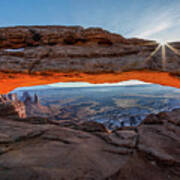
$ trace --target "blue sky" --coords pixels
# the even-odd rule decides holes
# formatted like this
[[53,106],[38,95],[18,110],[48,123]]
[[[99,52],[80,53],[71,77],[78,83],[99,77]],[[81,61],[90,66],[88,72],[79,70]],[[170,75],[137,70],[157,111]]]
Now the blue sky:
[[93,27],[91,26],[101,27],[110,31],[121,34],[126,37],[137,37],[144,38],[153,39],[161,41],[163,40],[172,41],[180,41],[180,0],[110,0],[0,0],[0,26],[31,25],[80,25],[86,27]]

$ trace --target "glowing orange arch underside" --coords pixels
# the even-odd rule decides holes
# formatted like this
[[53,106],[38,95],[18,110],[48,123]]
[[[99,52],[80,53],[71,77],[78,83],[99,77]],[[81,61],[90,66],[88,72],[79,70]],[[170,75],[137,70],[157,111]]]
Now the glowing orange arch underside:
[[133,79],[140,80],[145,82],[149,82],[163,85],[175,87],[180,88],[180,78],[174,77],[176,76],[171,76],[170,74],[165,72],[143,71],[132,71],[130,72],[125,72],[117,74],[112,73],[106,74],[100,74],[92,75],[94,74],[74,73],[53,73],[49,76],[36,75],[20,74],[10,74],[0,73],[0,94],[4,94],[9,92],[18,87],[30,86],[37,85],[41,85],[59,82],[73,82],[77,81],[80,82],[101,83],[112,83],[129,80]]

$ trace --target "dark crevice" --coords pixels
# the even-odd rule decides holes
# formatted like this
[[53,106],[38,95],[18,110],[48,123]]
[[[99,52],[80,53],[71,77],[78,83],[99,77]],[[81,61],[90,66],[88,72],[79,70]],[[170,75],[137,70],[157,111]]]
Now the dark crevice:
[[12,145],[16,143],[23,142],[34,139],[38,138],[44,134],[45,133],[45,129],[44,131],[36,132],[35,133],[33,132],[26,135],[22,136],[10,141],[0,143],[3,145]]
[[61,139],[58,137],[43,137],[43,139],[50,141],[57,141],[61,142],[65,144],[70,144],[75,143],[67,140]]
[[32,74],[33,69],[38,65],[40,64],[41,60],[41,59],[34,61],[30,66],[28,69],[28,74]]
[[133,154],[134,149],[132,148],[130,148],[120,147],[125,149],[113,150],[108,149],[104,149],[101,151],[107,152],[112,154],[123,155],[128,155]]
[[32,39],[37,42],[39,42],[40,41],[42,37],[39,33],[32,29],[29,29],[29,30],[32,34]]

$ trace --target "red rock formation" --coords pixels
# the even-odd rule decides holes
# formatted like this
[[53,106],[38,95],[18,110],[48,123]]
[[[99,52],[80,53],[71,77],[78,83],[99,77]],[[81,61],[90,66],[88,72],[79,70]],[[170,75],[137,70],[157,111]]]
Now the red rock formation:
[[23,26],[19,27],[16,27],[0,28],[1,39],[0,40],[0,47],[3,48],[20,48],[36,46],[53,45],[73,45],[92,44],[111,45],[114,43],[129,43],[126,39],[121,36],[116,34],[112,34],[100,28],[92,28],[84,29],[83,27],[77,26],[72,27],[60,26],[30,26],[28,27]]
[[[16,96],[0,96],[0,179],[12,179],[16,180],[41,179],[77,179],[101,179],[118,180],[122,179],[133,180],[145,179],[150,180],[154,179],[161,180],[171,179],[176,180],[180,180],[180,125],[180,110],[175,110],[171,112],[165,112],[147,117],[141,125],[136,128],[122,128],[111,133],[102,126],[96,123],[87,123],[57,122],[41,117],[37,117],[25,118],[27,112],[23,105],[19,102],[12,104],[11,99],[16,100]],[[143,80],[137,73],[123,77],[117,73],[129,70],[142,70],[146,69],[160,71],[165,71],[173,73],[177,75],[180,71],[180,62],[179,55],[166,48],[166,63],[164,68],[162,62],[161,51],[158,51],[156,55],[147,59],[157,46],[157,44],[152,42],[136,39],[126,39],[119,35],[110,33],[98,28],[85,29],[81,27],[37,26],[31,27],[22,27],[0,28],[0,72],[5,72],[18,73],[20,74],[9,74],[13,87],[19,86],[23,86],[28,83],[22,80],[22,73],[27,73],[46,74],[50,72],[65,72],[68,74],[59,74],[53,73],[54,77],[64,78],[64,81],[74,81],[83,77],[91,82],[116,82],[131,77]],[[45,84],[50,81],[47,76],[37,76],[39,77],[24,75],[24,80],[31,80],[31,85],[41,82],[40,84]],[[164,77],[168,78],[168,82],[179,87],[179,79],[173,80],[166,73],[161,76],[149,76],[150,80],[165,82]],[[39,105],[37,98],[31,99],[26,95],[25,103],[31,107],[31,110],[36,111],[36,107],[43,109]],[[81,74],[82,73],[102,73],[95,80],[93,75]],[[6,83],[7,75],[1,74],[1,83]],[[179,43],[173,43],[172,46],[178,50],[180,49]],[[78,72],[78,74],[71,76],[70,72]],[[32,82],[33,78],[39,81]],[[19,50],[16,48],[25,48]],[[142,71],[140,76],[144,75]],[[106,75],[107,72],[112,74]],[[13,51],[14,47],[16,52]]]
[[[146,45],[149,43],[154,43],[150,41],[130,39],[126,39],[119,35],[111,33],[99,28],[91,28],[85,29],[81,27],[50,26],[31,26],[27,27],[18,27],[0,28],[1,39],[0,40],[0,62],[1,64],[0,71],[7,72],[22,72],[26,73],[54,71],[63,72],[70,72],[74,71],[81,72],[90,72],[94,73],[103,72],[118,72],[129,69],[129,67],[134,69],[135,64],[134,60],[129,61],[133,56],[138,54],[141,51],[149,53],[156,47],[156,43],[153,45]],[[16,52],[7,49],[16,49]],[[16,48],[25,48],[20,51]],[[126,58],[127,63],[124,62],[123,58]],[[123,63],[127,64],[125,67]]]
[[[167,59],[166,64],[162,64],[162,59],[160,50],[152,57],[148,58],[157,47],[158,45],[156,42],[138,39],[126,39],[117,34],[113,34],[100,28],[91,28],[85,29],[81,27],[50,26],[28,26],[26,27],[18,27],[0,28],[1,39],[0,40],[0,64],[1,62],[0,71],[3,72],[12,72],[35,73],[39,72],[44,73],[51,71],[52,72],[67,72],[102,73],[113,72],[117,73],[132,70],[145,69],[172,72],[180,72],[179,55],[168,48],[166,48]],[[180,48],[179,43],[173,43],[170,45],[179,50]],[[6,49],[8,48],[17,50],[15,51]],[[16,48],[25,48],[19,50]]]
[[1,113],[0,111],[1,116],[17,118],[26,118],[27,116],[26,112],[26,108],[23,102],[19,101],[16,95],[17,94],[10,94],[8,95],[0,95],[0,103],[2,108],[1,109]]

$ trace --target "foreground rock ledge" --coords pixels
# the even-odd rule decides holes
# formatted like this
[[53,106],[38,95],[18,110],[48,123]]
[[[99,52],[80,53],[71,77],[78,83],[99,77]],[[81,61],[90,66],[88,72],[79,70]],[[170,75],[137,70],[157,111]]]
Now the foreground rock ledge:
[[70,123],[57,123],[49,121],[39,124],[32,124],[27,118],[21,121],[17,118],[17,114],[13,109],[11,104],[4,106],[1,101],[0,128],[0,180],[17,180],[21,179],[26,180],[49,180],[70,179],[75,180],[96,179],[119,180],[117,179],[137,180],[141,179],[146,180],[169,180],[167,179],[179,180],[180,176],[180,109],[173,110],[172,112],[163,112],[157,115],[149,115],[140,126],[136,128],[130,128],[120,129],[110,133],[100,125],[95,123],[85,123],[77,125]]

